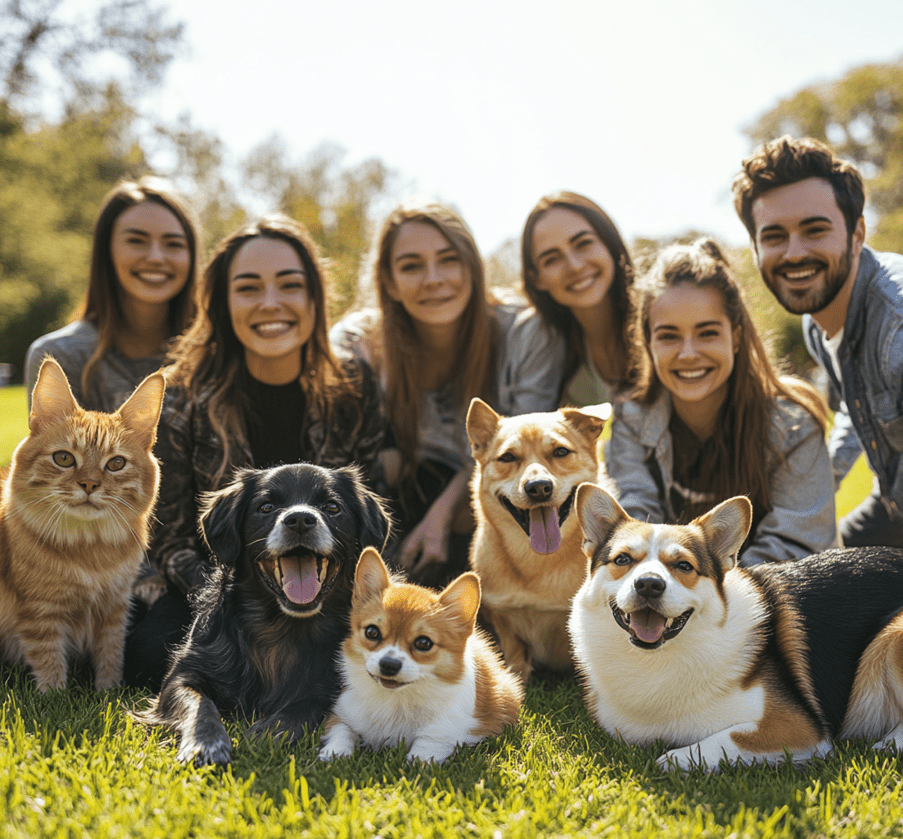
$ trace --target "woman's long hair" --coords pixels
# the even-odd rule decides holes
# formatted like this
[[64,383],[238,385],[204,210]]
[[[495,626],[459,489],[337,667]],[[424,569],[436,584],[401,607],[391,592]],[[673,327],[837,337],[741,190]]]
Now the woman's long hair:
[[632,261],[626,246],[615,224],[602,208],[586,197],[569,191],[561,191],[542,197],[530,212],[525,223],[521,242],[523,290],[547,325],[558,332],[566,342],[567,350],[562,380],[562,389],[586,358],[585,345],[581,327],[571,310],[555,301],[549,292],[538,289],[539,270],[533,257],[535,226],[546,212],[553,208],[563,208],[576,213],[587,221],[611,256],[615,267],[614,277],[607,296],[613,306],[614,322],[623,326],[616,335],[617,356],[614,360],[620,373],[617,385],[623,385],[631,380],[630,291],[634,275]]
[[650,308],[666,289],[682,286],[713,289],[719,294],[732,329],[740,328],[733,369],[727,383],[728,390],[721,421],[715,426],[714,447],[717,465],[712,474],[712,490],[719,502],[736,495],[747,495],[760,510],[770,510],[769,472],[776,454],[769,435],[775,398],[784,397],[797,403],[810,413],[824,432],[827,424],[827,406],[813,386],[798,378],[778,375],[751,318],[740,287],[732,275],[729,264],[714,241],[702,238],[690,245],[672,245],[659,255],[649,272],[634,286],[636,338],[645,351],[640,353],[637,386],[632,398],[644,404],[653,403],[663,386],[656,373],[651,350]]
[[245,358],[245,348],[234,332],[228,300],[230,266],[239,249],[255,237],[285,242],[298,254],[315,307],[315,324],[310,339],[301,350],[302,370],[301,383],[309,403],[318,405],[328,424],[334,399],[352,389],[330,348],[326,318],[326,282],[316,247],[304,226],[283,214],[271,214],[240,228],[220,243],[205,269],[201,283],[199,311],[188,330],[176,341],[169,355],[168,380],[185,389],[191,399],[204,407],[211,426],[222,441],[223,455],[215,480],[219,484],[232,460],[233,445],[247,441],[246,418],[254,408],[245,396],[250,378]]
[[195,215],[186,199],[176,193],[168,181],[149,175],[134,181],[128,180],[119,182],[105,197],[95,224],[89,280],[85,297],[75,314],[76,319],[88,320],[97,327],[99,338],[97,346],[83,368],[81,379],[82,392],[87,392],[90,379],[96,366],[105,352],[113,346],[117,332],[123,326],[125,318],[122,306],[120,285],[111,254],[113,230],[116,221],[124,211],[145,201],[163,206],[177,218],[185,234],[190,257],[188,277],[184,287],[168,303],[168,338],[173,338],[185,330],[193,318],[196,310],[196,280],[198,273],[199,226]]
[[471,285],[471,295],[458,331],[455,356],[460,359],[460,384],[457,396],[462,415],[475,395],[490,401],[493,388],[499,340],[499,327],[487,293],[483,263],[471,231],[457,212],[442,204],[417,202],[399,205],[386,219],[378,238],[375,269],[375,280],[381,312],[381,334],[376,353],[379,365],[384,369],[387,385],[387,411],[403,460],[402,480],[410,478],[417,466],[422,385],[422,348],[419,343],[414,321],[402,304],[394,299],[389,292],[392,281],[391,252],[401,227],[407,222],[415,221],[432,225],[445,237],[456,251]]

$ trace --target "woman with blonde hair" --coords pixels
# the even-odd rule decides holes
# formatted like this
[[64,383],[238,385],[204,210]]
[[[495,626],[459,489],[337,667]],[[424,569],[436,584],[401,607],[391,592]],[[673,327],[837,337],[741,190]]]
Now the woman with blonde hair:
[[168,590],[154,604],[145,628],[129,637],[126,671],[135,673],[131,681],[153,685],[161,679],[165,657],[160,648],[180,641],[190,618],[189,597],[201,588],[210,562],[197,527],[199,494],[223,488],[238,467],[262,467],[304,461],[331,468],[356,464],[370,470],[383,441],[385,426],[376,380],[368,366],[358,359],[337,357],[329,344],[326,317],[326,282],[316,248],[304,226],[286,216],[274,214],[243,226],[220,243],[203,274],[198,315],[169,353],[168,388],[155,451],[162,461],[161,489],[156,514],[158,522],[148,555]]
[[110,412],[117,409],[144,378],[163,364],[165,345],[187,327],[195,313],[195,289],[199,244],[198,225],[188,202],[176,193],[168,182],[153,176],[145,176],[136,181],[121,181],[105,197],[94,230],[90,273],[86,295],[73,322],[34,341],[28,350],[25,365],[25,382],[29,401],[44,356],[51,355],[62,365],[77,401],[86,409]]
[[[501,303],[487,292],[483,264],[472,234],[460,215],[448,206],[431,202],[410,202],[397,207],[384,222],[376,247],[375,280],[380,308],[351,314],[333,327],[331,340],[374,365],[382,385],[393,444],[380,459],[386,488],[397,501],[401,540],[396,559],[417,578],[434,583],[466,562],[465,548],[471,528],[467,491],[471,462],[464,421],[472,397],[480,397],[506,415],[553,409],[556,402],[562,357],[539,320],[519,302]],[[459,535],[451,566],[446,568],[451,533]]]
[[574,192],[560,191],[543,197],[531,211],[525,223],[521,242],[524,291],[543,320],[565,347],[561,402],[577,407],[612,401],[615,393],[630,381],[629,293],[633,278],[633,268],[629,252],[614,223],[604,210],[588,198]]
[[648,274],[635,285],[635,330],[638,352],[638,382],[630,400],[616,405],[606,466],[618,485],[622,507],[634,517],[655,522],[687,522],[729,497],[746,494],[753,503],[753,525],[739,556],[742,565],[796,559],[837,545],[833,483],[825,439],[827,409],[818,392],[805,381],[776,374],[725,257],[713,241],[702,239],[691,245],[674,245],[661,252]]

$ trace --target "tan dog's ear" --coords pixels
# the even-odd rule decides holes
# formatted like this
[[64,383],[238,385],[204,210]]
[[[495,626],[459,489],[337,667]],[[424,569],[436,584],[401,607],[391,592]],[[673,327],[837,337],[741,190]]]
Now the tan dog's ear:
[[578,487],[576,497],[576,507],[578,519],[584,536],[583,549],[590,559],[598,548],[609,540],[615,528],[630,518],[613,496],[596,484],[584,483]]
[[378,551],[371,547],[367,547],[362,552],[356,568],[353,595],[353,603],[357,605],[365,603],[375,599],[381,600],[384,590],[390,586],[391,582],[388,571]]
[[580,433],[586,436],[594,444],[602,432],[606,423],[610,417],[612,412],[611,404],[606,402],[591,406],[586,406],[580,409],[570,408],[563,408],[561,411],[566,421]]
[[737,496],[723,502],[707,513],[694,520],[691,524],[700,527],[711,550],[718,558],[725,572],[735,565],[738,553],[750,529],[752,518],[752,503],[744,496]]
[[481,601],[481,587],[478,575],[473,572],[465,572],[450,583],[439,595],[439,599],[442,605],[456,609],[468,625],[474,625]]
[[489,405],[475,396],[472,400],[467,413],[466,422],[466,428],[474,456],[485,447],[498,431],[500,416]]

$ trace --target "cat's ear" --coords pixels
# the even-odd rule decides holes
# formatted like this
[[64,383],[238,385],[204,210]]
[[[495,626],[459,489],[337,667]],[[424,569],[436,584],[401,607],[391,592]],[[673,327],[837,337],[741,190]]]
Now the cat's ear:
[[32,406],[29,418],[29,428],[32,433],[37,433],[75,413],[80,408],[74,397],[63,369],[53,358],[48,356],[43,362],[32,395]]
[[117,413],[125,425],[148,451],[154,444],[165,391],[165,376],[158,372],[147,377],[120,408]]

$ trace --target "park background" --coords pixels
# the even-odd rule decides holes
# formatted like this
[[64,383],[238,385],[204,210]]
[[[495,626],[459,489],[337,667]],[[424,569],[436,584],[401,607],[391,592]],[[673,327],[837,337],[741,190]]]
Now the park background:
[[[334,316],[368,299],[366,260],[375,226],[391,205],[414,192],[454,204],[472,227],[495,285],[519,284],[518,236],[528,210],[542,194],[565,187],[587,194],[611,212],[641,266],[662,244],[711,234],[729,251],[761,328],[790,369],[806,375],[810,368],[796,319],[784,314],[760,285],[728,188],[741,160],[759,141],[785,133],[819,136],[859,166],[868,180],[868,241],[876,247],[903,253],[903,4],[880,0],[760,0],[650,0],[629,4],[605,0],[412,2],[181,0],[0,0],[0,362],[12,364],[15,386],[29,342],[67,321],[85,289],[92,226],[102,197],[118,178],[153,171],[171,177],[199,209],[208,247],[246,218],[277,207],[304,221],[332,262]],[[438,767],[408,767],[400,750],[318,765],[315,735],[295,746],[243,738],[235,723],[236,759],[228,772],[176,766],[171,742],[132,724],[127,711],[146,700],[142,692],[116,691],[101,697],[78,685],[55,697],[40,697],[17,670],[0,673],[0,836],[406,836],[898,836],[903,835],[903,782],[898,759],[855,742],[804,770],[737,768],[716,776],[669,777],[653,763],[658,750],[626,747],[599,731],[585,713],[576,683],[531,685],[519,727]],[[0,464],[5,464],[26,426],[24,389],[0,388]],[[837,498],[842,513],[866,491],[871,480],[862,462]]]

